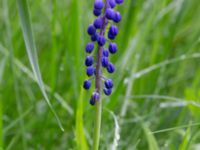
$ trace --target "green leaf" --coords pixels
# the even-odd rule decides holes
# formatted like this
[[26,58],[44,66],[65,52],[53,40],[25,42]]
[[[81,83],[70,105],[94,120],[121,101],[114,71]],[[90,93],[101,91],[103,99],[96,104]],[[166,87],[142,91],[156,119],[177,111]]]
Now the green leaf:
[[21,27],[23,32],[24,42],[25,40],[26,49],[31,66],[35,77],[42,93],[47,103],[48,104],[50,109],[54,115],[56,119],[58,124],[62,131],[64,131],[64,128],[63,128],[59,118],[58,117],[52,106],[45,90],[45,88],[42,79],[38,63],[37,52],[35,43],[32,30],[31,23],[29,15],[29,12],[27,2],[26,0],[17,0],[18,9],[21,23]]
[[149,147],[149,150],[159,150],[159,148],[155,137],[151,132],[149,128],[148,128],[146,124],[142,124],[143,129],[147,139]]

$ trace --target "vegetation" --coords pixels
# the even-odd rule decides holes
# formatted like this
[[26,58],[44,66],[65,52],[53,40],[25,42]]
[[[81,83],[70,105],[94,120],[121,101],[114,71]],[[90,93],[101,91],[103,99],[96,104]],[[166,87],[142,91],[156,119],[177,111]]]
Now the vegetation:
[[[95,106],[90,106],[89,101],[92,91],[85,91],[82,86],[86,77],[84,63],[85,55],[85,46],[91,37],[87,36],[87,27],[95,18],[92,14],[93,1],[65,0],[43,0],[39,1],[33,0],[0,0],[0,105],[0,149],[13,149],[17,150],[38,149],[63,150],[67,149],[90,150],[93,144],[93,138],[95,114]],[[200,9],[199,0],[125,0],[124,4],[117,8],[122,14],[122,22],[118,23],[119,33],[115,41],[118,45],[118,52],[112,57],[112,61],[116,66],[116,73],[110,76],[113,80],[114,86],[112,96],[102,96],[102,121],[100,141],[100,149],[139,150],[191,150],[200,149],[199,143],[200,139],[200,68]]]

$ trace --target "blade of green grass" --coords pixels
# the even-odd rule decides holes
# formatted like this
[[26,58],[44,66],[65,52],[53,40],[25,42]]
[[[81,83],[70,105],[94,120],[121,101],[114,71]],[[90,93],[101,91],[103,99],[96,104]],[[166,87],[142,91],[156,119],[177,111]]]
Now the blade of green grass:
[[42,79],[38,63],[37,52],[35,43],[33,35],[32,30],[29,13],[27,1],[25,0],[17,0],[17,4],[20,18],[21,24],[22,29],[25,43],[28,56],[33,72],[38,84],[43,95],[50,109],[54,115],[61,130],[64,131],[64,128],[63,128],[60,120],[52,106],[45,90],[45,88]]
[[[3,142],[4,144],[3,139],[3,105],[2,100],[3,102],[2,93],[2,88],[0,87],[0,149],[4,150],[3,149]],[[6,62],[7,61],[7,57],[5,57],[1,60],[0,67],[0,71],[1,69],[0,76],[0,85],[2,84],[4,71]]]
[[114,135],[113,142],[110,147],[111,150],[117,150],[117,148],[119,144],[120,136],[120,128],[117,116],[113,113],[115,112],[113,112],[108,109],[104,109],[109,112],[112,117],[114,121],[114,126],[115,124],[114,128],[115,127]]
[[[2,90],[0,86],[0,149],[2,148],[3,150],[3,106],[2,99],[3,101],[2,96],[1,92],[2,94],[1,90]],[[3,76],[4,71],[7,58],[8,57],[3,57],[5,58],[1,60],[0,67],[1,72],[0,73],[0,85],[2,84]]]
[[83,102],[85,95],[84,97],[84,92],[82,87],[81,86],[81,90],[78,104],[76,114],[76,136],[77,144],[77,148],[81,150],[87,150],[88,148],[84,133],[83,122]]
[[191,130],[189,126],[188,129],[187,129],[185,134],[183,138],[183,140],[179,147],[179,150],[186,150],[190,149],[189,146],[189,145],[191,138]]
[[148,134],[151,132],[149,128],[146,126],[148,125],[142,124],[142,126],[144,130],[148,143],[149,147],[149,150],[159,150],[159,149],[155,136],[152,134]]

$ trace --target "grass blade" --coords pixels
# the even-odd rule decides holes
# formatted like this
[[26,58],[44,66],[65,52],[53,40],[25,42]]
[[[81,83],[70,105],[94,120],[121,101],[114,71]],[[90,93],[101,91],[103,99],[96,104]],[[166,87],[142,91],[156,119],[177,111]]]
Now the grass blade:
[[[0,86],[0,150],[3,149],[3,106],[2,99],[1,90],[2,90]],[[3,75],[4,71],[7,58],[6,56],[5,58],[1,60],[0,67],[1,72],[0,73],[0,85],[3,79]]]
[[37,52],[35,42],[33,36],[31,24],[29,14],[27,2],[26,0],[17,0],[18,9],[20,18],[21,24],[22,29],[25,43],[28,56],[33,72],[38,84],[43,95],[46,101],[50,108],[50,109],[56,118],[58,124],[62,131],[64,131],[64,130],[60,121],[57,115],[52,106],[46,93],[44,85],[42,79],[38,63]]
[[147,124],[142,124],[144,132],[146,136],[148,142],[149,148],[149,150],[159,150],[159,149],[155,136],[152,134],[148,134],[151,132],[149,128],[145,125]]

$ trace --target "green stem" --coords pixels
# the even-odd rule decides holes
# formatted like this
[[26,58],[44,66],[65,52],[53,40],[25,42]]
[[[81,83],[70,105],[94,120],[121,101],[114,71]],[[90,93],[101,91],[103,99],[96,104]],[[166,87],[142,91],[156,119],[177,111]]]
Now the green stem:
[[100,99],[96,104],[96,114],[95,118],[96,117],[94,129],[94,139],[93,150],[98,150],[99,148],[100,131],[101,127],[101,117],[102,107],[102,103]]
[[3,126],[2,128],[3,124],[2,126],[3,122],[3,114],[2,116],[3,111],[2,108],[3,110],[2,103],[1,94],[0,96],[0,150],[3,149]]

